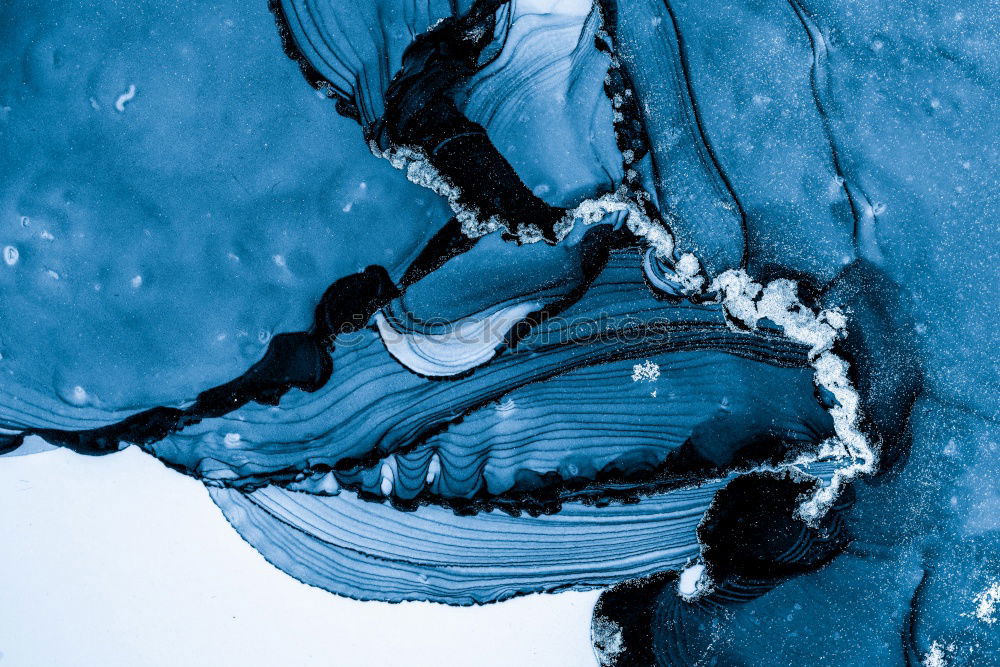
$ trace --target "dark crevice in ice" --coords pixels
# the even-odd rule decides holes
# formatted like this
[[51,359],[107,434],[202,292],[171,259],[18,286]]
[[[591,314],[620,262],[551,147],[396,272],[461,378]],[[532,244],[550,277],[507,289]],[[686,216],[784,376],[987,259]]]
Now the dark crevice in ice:
[[492,143],[484,127],[468,118],[458,108],[455,99],[456,90],[481,68],[480,55],[492,39],[495,28],[495,10],[504,3],[499,0],[479,0],[469,13],[461,17],[445,18],[430,30],[417,36],[404,53],[402,68],[394,77],[385,94],[385,113],[374,126],[365,128],[366,136],[385,151],[403,147],[421,151],[433,167],[458,190],[458,203],[482,221],[497,220],[514,236],[526,234],[537,228],[547,242],[556,243],[558,224],[565,218],[567,210],[547,204],[527,187],[514,169]]
[[[134,415],[119,423],[87,431],[64,431],[52,429],[32,429],[15,436],[14,448],[28,435],[37,435],[50,442],[86,455],[102,455],[118,451],[122,444],[148,445],[162,439],[171,433],[205,419],[225,415],[252,401],[275,406],[283,395],[294,388],[309,392],[316,391],[328,381],[332,372],[332,362],[328,353],[338,334],[354,332],[366,325],[376,311],[399,294],[383,267],[372,266],[359,273],[339,279],[328,288],[316,309],[314,325],[310,331],[278,334],[272,339],[264,356],[243,375],[226,384],[202,392],[191,406],[185,408],[157,407]],[[444,252],[452,252],[452,247],[445,247]],[[422,261],[434,261],[422,256]]]
[[[841,513],[852,504],[853,491],[845,492],[820,528],[793,519],[800,500],[814,490],[815,483],[794,478],[788,474],[750,473],[737,478],[717,494],[698,530],[708,573],[721,587],[731,580],[772,581],[774,585],[786,578],[814,570],[828,562],[846,546],[848,541]],[[746,507],[752,507],[756,510],[748,516]]]
[[920,610],[921,597],[927,586],[929,573],[925,569],[916,588],[913,593],[901,632],[901,643],[903,656],[907,667],[915,666],[924,664],[923,658],[917,646],[918,633],[917,629]]
[[[337,280],[325,292],[315,310],[313,327],[309,331],[278,334],[271,341],[264,356],[243,375],[223,385],[202,392],[190,406],[183,408],[161,406],[140,412],[118,423],[91,430],[65,431],[54,429],[30,429],[14,436],[4,436],[3,446],[7,452],[16,449],[27,435],[37,435],[52,443],[86,455],[102,455],[118,451],[125,444],[148,445],[163,439],[170,434],[205,419],[225,415],[252,401],[266,405],[275,405],[292,388],[312,393],[327,383],[333,370],[330,352],[338,335],[355,332],[367,325],[374,313],[398,295],[399,290],[382,266],[370,266],[363,271]],[[414,280],[473,245],[458,237],[454,222],[449,222],[431,241],[406,272],[407,280]]]
[[667,572],[641,580],[624,582],[602,593],[594,612],[594,642],[603,664],[618,667],[634,665],[698,665],[712,644],[712,628],[727,619],[728,610],[757,599],[793,577],[820,569],[845,550],[850,542],[843,516],[853,503],[853,494],[845,494],[818,525],[807,525],[794,519],[795,508],[816,483],[784,474],[752,473],[739,476],[718,492],[697,530],[709,583],[683,581],[684,574]]
[[[832,167],[840,183],[849,205],[854,224],[853,233],[854,242],[860,256],[868,258],[880,257],[877,247],[873,245],[870,229],[862,229],[863,225],[872,226],[876,223],[874,214],[865,212],[873,211],[871,203],[859,187],[851,182],[844,170],[824,100],[824,88],[827,84],[825,73],[826,45],[825,39],[814,19],[798,0],[786,0],[808,37],[812,57],[810,67],[810,83],[812,96],[829,148]],[[863,200],[863,206],[858,202],[859,197]],[[867,221],[866,216],[872,217]]]
[[461,223],[455,218],[451,218],[431,239],[405,271],[400,281],[400,285],[403,289],[417,282],[443,266],[450,259],[468,251],[478,242],[478,238],[472,238],[462,232]]
[[331,83],[316,68],[305,56],[293,38],[282,0],[268,0],[268,7],[274,17],[283,50],[287,56],[297,64],[303,76],[308,83],[326,96],[335,100],[335,107],[338,113],[347,118],[360,122],[360,115],[355,101],[336,94]]
[[[774,434],[762,433],[753,441],[733,452],[723,465],[707,459],[689,439],[657,465],[640,460],[623,457],[590,476],[567,477],[557,472],[538,473],[530,470],[521,471],[513,489],[499,493],[491,493],[484,486],[470,497],[442,497],[425,488],[410,498],[388,497],[392,507],[402,511],[413,511],[424,505],[439,505],[465,516],[499,510],[518,517],[522,512],[532,516],[556,514],[569,502],[600,506],[616,503],[634,504],[649,496],[698,485],[709,479],[721,479],[731,474],[748,473],[763,466],[777,467],[810,450],[821,437],[805,442],[789,442]],[[768,501],[784,510],[767,519],[782,529],[811,534],[802,522],[792,520],[791,512],[808,490],[801,483],[793,496],[773,498]],[[385,494],[357,482],[341,481],[343,487],[355,491],[361,499],[376,502],[386,502]],[[807,570],[811,565],[797,558],[788,571]],[[747,507],[742,497],[728,512],[739,514]],[[350,460],[342,469],[346,471],[357,469],[359,462]],[[398,451],[397,455],[408,453],[424,442],[419,442]],[[813,554],[821,549],[810,544],[801,548]],[[375,461],[370,459],[365,462],[370,467]],[[831,540],[839,538],[839,528]],[[836,549],[828,548],[825,552],[835,553]]]

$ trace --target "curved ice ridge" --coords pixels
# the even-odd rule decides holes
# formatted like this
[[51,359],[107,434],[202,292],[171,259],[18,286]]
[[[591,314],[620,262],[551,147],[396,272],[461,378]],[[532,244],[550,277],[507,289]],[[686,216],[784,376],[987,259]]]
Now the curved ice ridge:
[[836,499],[846,483],[860,474],[873,474],[878,460],[877,453],[859,428],[860,397],[848,377],[849,363],[831,350],[835,341],[845,333],[847,318],[839,309],[822,310],[815,314],[797,298],[795,281],[780,278],[764,286],[754,280],[743,270],[731,270],[718,275],[709,288],[718,294],[718,300],[727,313],[752,330],[764,319],[778,325],[786,336],[809,347],[809,363],[814,368],[816,385],[832,393],[836,402],[827,408],[833,419],[836,436],[821,444],[814,460],[830,458],[849,459],[851,463],[835,472],[829,484],[820,488],[800,505],[797,514],[809,523],[822,517]]
[[375,316],[375,323],[382,341],[390,355],[403,366],[417,374],[426,377],[449,377],[458,375],[490,361],[496,354],[508,331],[529,314],[543,308],[540,302],[533,301],[508,306],[486,317],[468,317],[455,323],[447,333],[431,334],[416,332],[405,332],[398,330],[380,310]]
[[[477,238],[504,228],[516,236],[521,243],[534,243],[544,239],[543,231],[535,224],[516,225],[509,221],[502,220],[494,215],[483,221],[477,209],[463,205],[459,200],[460,190],[446,180],[431,163],[423,151],[409,147],[397,147],[381,150],[375,141],[369,141],[370,151],[376,156],[388,160],[392,166],[403,171],[410,182],[425,187],[446,199],[450,207],[461,224],[462,232],[470,238]],[[554,228],[555,240],[562,240],[573,228],[566,216]]]
[[[797,297],[797,282],[787,279],[776,279],[765,286],[755,280],[743,269],[732,269],[719,274],[709,284],[702,274],[701,264],[693,253],[684,253],[674,262],[670,261],[675,250],[674,236],[665,225],[649,217],[623,187],[616,192],[584,200],[568,212],[556,230],[556,242],[566,238],[578,219],[584,225],[598,224],[613,215],[616,226],[623,222],[630,232],[649,246],[657,257],[674,265],[674,280],[684,297],[721,305],[728,316],[747,329],[755,330],[763,319],[774,323],[790,340],[809,346],[809,360],[817,386],[831,393],[836,401],[827,408],[833,420],[836,436],[822,443],[814,455],[800,457],[783,467],[796,468],[806,463],[835,459],[850,461],[799,505],[797,516],[810,524],[823,517],[848,482],[859,475],[874,473],[878,454],[860,429],[860,398],[848,375],[849,363],[831,350],[835,341],[846,333],[846,315],[838,309],[825,309],[815,313]],[[445,197],[461,222],[463,232],[474,239],[502,228],[515,229],[494,218],[484,222],[477,219],[477,212],[459,205],[459,191],[444,178],[418,150],[403,148],[381,151],[371,142],[371,151],[405,172],[408,179]],[[533,243],[543,239],[541,231],[535,227],[528,232],[517,233],[520,243]]]
[[[445,198],[461,224],[462,233],[471,238],[478,238],[505,228],[522,243],[534,243],[544,240],[542,229],[532,224],[518,226],[493,216],[486,220],[480,219],[478,210],[460,204],[460,191],[439,173],[422,151],[408,147],[402,147],[380,150],[375,141],[370,141],[368,145],[375,156],[388,160],[392,166],[403,171],[410,182],[426,188]],[[566,214],[554,229],[556,241],[561,241],[572,231],[577,221],[585,225],[596,224],[611,215],[624,219],[624,223],[633,234],[650,245],[660,259],[669,261],[675,250],[674,238],[665,227],[649,217],[636,202],[625,194],[624,187],[615,192],[583,200]],[[677,283],[685,294],[691,296],[698,294],[705,282],[704,277],[699,275],[702,267],[693,253],[684,253],[676,261],[674,271]],[[639,196],[648,195],[640,191]]]
[[[809,362],[814,371],[815,383],[834,397],[827,408],[833,420],[835,437],[822,443],[812,460],[840,459],[849,461],[830,481],[800,505],[798,515],[806,521],[814,521],[825,513],[847,481],[861,474],[874,472],[878,455],[859,429],[859,396],[848,378],[848,363],[832,351],[834,342],[845,334],[846,318],[839,310],[812,311],[797,298],[795,281],[778,279],[765,286],[755,281],[745,269],[728,270],[710,280],[694,253],[677,253],[674,235],[652,202],[652,196],[640,185],[631,148],[621,152],[626,181],[615,192],[583,200],[553,227],[554,242],[563,241],[578,221],[585,225],[604,223],[623,225],[652,249],[644,259],[644,269],[650,284],[668,296],[720,304],[735,330],[755,330],[763,319],[774,323],[791,340],[809,346]],[[484,220],[477,210],[462,204],[460,190],[434,167],[425,153],[410,146],[392,146],[383,151],[374,140],[369,142],[372,153],[404,171],[407,179],[444,197],[454,212],[464,234],[474,239],[504,228],[521,243],[535,243],[545,238],[541,228],[492,216]],[[459,348],[451,349],[444,356],[435,357],[420,340],[410,337],[393,346],[392,356],[412,370],[441,374],[460,373],[487,359],[490,353],[485,343],[465,352],[466,358],[452,367],[446,357],[453,357]],[[612,91],[610,74],[605,80],[605,91],[612,103],[615,135],[625,132],[622,100],[635,95],[628,85]],[[598,36],[611,52],[610,70],[621,69],[619,57],[613,53],[613,39],[600,27]],[[384,334],[386,322],[380,319],[379,328]]]
[[850,461],[847,465],[836,469],[828,484],[822,485],[798,507],[796,515],[811,525],[823,517],[848,482],[859,475],[874,473],[878,459],[877,452],[860,429],[860,396],[848,377],[849,363],[833,352],[832,348],[837,339],[845,335],[847,319],[840,309],[825,309],[815,313],[798,299],[796,282],[788,279],[778,279],[764,285],[752,279],[744,269],[725,271],[714,279],[707,290],[732,318],[749,329],[756,329],[763,319],[775,323],[788,338],[809,347],[808,360],[814,371],[814,380],[817,386],[830,392],[836,400],[826,408],[833,420],[835,436],[822,443],[814,455],[803,455],[787,467],[795,468],[807,463],[833,459]]

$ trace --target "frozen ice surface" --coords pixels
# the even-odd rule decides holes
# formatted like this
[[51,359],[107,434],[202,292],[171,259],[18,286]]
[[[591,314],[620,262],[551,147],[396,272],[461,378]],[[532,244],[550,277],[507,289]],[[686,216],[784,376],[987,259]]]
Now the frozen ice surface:
[[1000,649],[995,609],[1000,540],[997,456],[998,170],[998,3],[805,0],[709,4],[680,0],[597,1],[284,0],[182,4],[11,0],[0,11],[0,450],[23,455],[51,445],[111,456],[130,443],[204,483],[234,528],[273,564],[302,581],[358,599],[486,603],[531,592],[606,587],[594,615],[595,654],[605,664],[996,664]]

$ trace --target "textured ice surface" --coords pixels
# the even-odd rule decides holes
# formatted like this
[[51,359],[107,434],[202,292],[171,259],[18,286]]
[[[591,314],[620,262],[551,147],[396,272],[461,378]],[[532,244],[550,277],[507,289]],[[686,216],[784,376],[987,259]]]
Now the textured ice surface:
[[331,280],[371,263],[402,264],[441,220],[443,209],[432,195],[392,175],[390,166],[370,158],[355,124],[339,116],[304,83],[294,63],[283,57],[266,4],[199,3],[190,7],[155,2],[131,12],[128,4],[110,2],[102,13],[80,3],[51,4],[4,2],[0,166],[5,258],[0,305],[4,405],[18,404],[4,413],[5,421],[28,425],[43,419],[59,425],[109,422],[139,408],[180,402],[238,375],[261,356],[273,334],[308,328],[316,302]]
[[111,454],[130,443],[205,483],[235,529],[272,563],[302,581],[354,598],[478,604],[531,592],[607,586],[593,620],[596,655],[605,664],[996,664],[1000,644],[995,616],[1000,540],[996,431],[997,195],[997,4],[862,2],[549,1],[289,0],[184,4],[16,1],[0,8],[0,248],[0,447],[17,455],[37,450],[40,439],[88,454]]

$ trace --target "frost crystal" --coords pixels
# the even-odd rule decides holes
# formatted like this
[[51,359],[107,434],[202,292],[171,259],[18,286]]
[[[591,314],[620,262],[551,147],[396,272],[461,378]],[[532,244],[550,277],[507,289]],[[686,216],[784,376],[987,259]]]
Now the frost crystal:
[[929,652],[923,659],[922,664],[926,667],[945,667],[949,664],[946,659],[946,651],[950,652],[954,651],[954,645],[943,646],[937,640],[933,641]]
[[994,581],[988,588],[975,596],[976,607],[975,614],[979,620],[992,626],[997,620],[996,614],[998,603],[1000,603],[1000,581]]
[[659,365],[651,361],[647,360],[641,364],[635,364],[633,367],[632,380],[635,382],[645,381],[646,382],[652,382],[657,380],[660,374],[660,369]]

